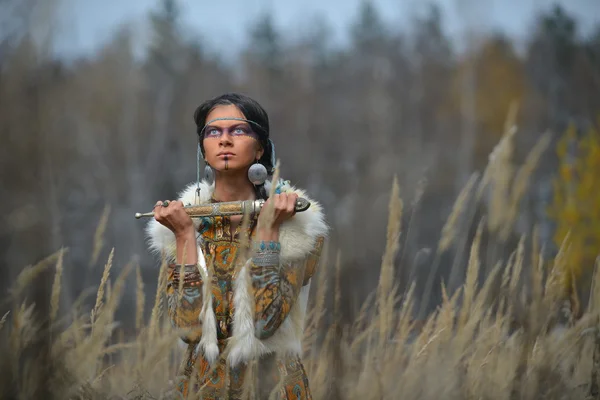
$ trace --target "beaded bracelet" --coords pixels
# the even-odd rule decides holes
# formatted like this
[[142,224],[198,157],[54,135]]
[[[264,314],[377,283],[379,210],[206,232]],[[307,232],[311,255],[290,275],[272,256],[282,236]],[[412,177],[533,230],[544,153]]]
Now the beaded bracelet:
[[[197,269],[195,264],[185,264],[184,269],[184,287],[191,286],[199,286],[202,282],[202,277]],[[175,286],[179,286],[181,275],[181,264],[169,264],[168,266],[171,271],[171,283]]]
[[277,241],[261,241],[257,243],[254,243],[254,250],[257,251],[264,252],[266,251],[277,252],[281,250],[281,243]]
[[253,260],[254,265],[263,267],[266,266],[272,266],[279,265],[279,258],[281,247],[280,242],[276,241],[260,241],[254,243],[254,247],[255,253]]
[[268,252],[266,253],[260,253],[254,256],[252,260],[253,264],[260,267],[275,266],[279,266],[280,257],[279,253],[275,252]]

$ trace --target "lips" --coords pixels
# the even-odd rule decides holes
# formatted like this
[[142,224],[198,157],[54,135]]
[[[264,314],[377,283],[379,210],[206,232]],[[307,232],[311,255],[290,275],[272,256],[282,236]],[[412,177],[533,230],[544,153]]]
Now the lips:
[[229,152],[221,152],[223,153],[218,153],[217,156],[233,156],[236,154]]

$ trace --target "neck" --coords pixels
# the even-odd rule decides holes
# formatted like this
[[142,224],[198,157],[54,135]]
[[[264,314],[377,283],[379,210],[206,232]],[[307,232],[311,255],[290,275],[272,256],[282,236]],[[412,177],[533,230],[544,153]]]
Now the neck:
[[256,199],[255,190],[253,184],[248,180],[247,173],[239,174],[231,174],[220,172],[216,172],[215,179],[215,188],[213,194],[213,198],[222,202]]

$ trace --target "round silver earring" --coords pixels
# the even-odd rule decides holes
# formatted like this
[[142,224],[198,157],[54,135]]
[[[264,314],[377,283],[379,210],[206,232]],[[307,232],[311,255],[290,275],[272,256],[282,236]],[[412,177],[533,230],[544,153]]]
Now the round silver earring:
[[204,171],[204,178],[207,182],[208,184],[212,184],[214,181],[214,172],[211,166],[207,164],[206,165]]
[[266,167],[257,161],[256,163],[251,166],[248,171],[248,178],[250,182],[257,186],[264,184],[267,179],[268,175]]

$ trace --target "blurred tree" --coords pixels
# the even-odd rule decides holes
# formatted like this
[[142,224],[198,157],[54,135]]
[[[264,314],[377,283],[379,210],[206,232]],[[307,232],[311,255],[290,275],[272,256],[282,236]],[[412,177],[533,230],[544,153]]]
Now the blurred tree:
[[[439,6],[431,4],[422,16],[416,17],[412,24],[412,34],[408,40],[405,60],[398,60],[394,65],[395,70],[402,67],[402,62],[411,68],[403,73],[404,87],[395,87],[395,99],[404,108],[402,128],[406,134],[402,135],[396,134],[394,145],[398,148],[412,149],[401,157],[414,167],[404,165],[397,170],[411,171],[402,187],[411,192],[420,190],[413,185],[427,175],[427,190],[417,207],[428,209],[443,209],[449,205],[447,195],[454,191],[454,180],[456,173],[457,156],[456,151],[444,151],[450,147],[458,150],[459,132],[458,125],[459,119],[457,113],[449,113],[445,108],[454,70],[455,56],[451,43],[444,30],[444,16]],[[439,236],[439,214],[431,213],[427,215],[420,213],[418,222],[411,226],[411,234],[404,246],[407,253],[403,259],[412,261],[422,246],[429,246],[430,238]]]
[[593,125],[593,121],[598,109],[600,109],[600,26],[588,37],[580,40],[577,53],[574,56],[571,82],[568,89],[570,102],[569,106],[580,124],[587,126]]
[[560,279],[566,295],[570,295],[573,286],[582,284],[581,277],[590,275],[594,267],[595,260],[600,254],[600,187],[597,183],[597,174],[600,174],[600,130],[599,125],[588,130],[584,135],[578,136],[577,129],[573,126],[566,130],[557,145],[556,151],[559,159],[558,175],[554,182],[553,201],[548,211],[549,215],[555,223],[554,243],[559,248],[568,236],[567,251],[561,266]]
[[[62,112],[64,89],[64,83],[69,77],[61,62],[48,59],[28,34],[10,43],[10,49],[0,57],[5,56],[0,62],[0,128],[3,144],[0,149],[0,192],[5,200],[6,212],[0,216],[0,292],[6,293],[6,288],[25,265],[34,263],[56,251],[64,244],[64,207],[61,203],[68,194],[61,192],[69,182],[62,173],[68,164],[72,150],[69,144],[70,135],[64,131],[67,125]],[[37,303],[36,310],[45,315],[47,301],[40,301],[49,293],[43,279],[36,282],[29,288],[31,296]],[[62,140],[57,140],[57,132],[63,133]]]
[[545,111],[539,123],[545,128],[555,129],[561,131],[575,118],[577,118],[576,112],[570,105],[570,98],[580,95],[572,92],[570,88],[575,57],[578,51],[577,30],[577,22],[561,6],[557,5],[550,12],[539,17],[535,31],[532,36],[527,49],[527,61],[528,79],[539,94],[535,99],[542,104],[537,107]]
[[24,37],[28,35],[31,27],[31,22],[39,0],[0,0],[0,27],[0,66],[5,61],[9,51],[19,44]]
[[450,42],[443,30],[442,14],[439,6],[431,5],[426,15],[415,20],[412,47],[408,61],[411,66],[411,77],[408,81],[407,112],[406,117],[409,121],[409,130],[414,141],[412,145],[418,153],[439,154],[433,158],[436,164],[430,166],[441,172],[431,177],[430,189],[434,191],[441,190],[446,186],[452,186],[452,176],[454,172],[455,155],[437,151],[441,147],[454,146],[458,138],[456,134],[446,129],[451,124],[456,121],[456,115],[446,113],[444,108],[454,67],[454,56]]
[[[523,108],[523,126],[525,133],[530,132],[529,137],[544,130],[559,132],[567,131],[570,126],[578,132],[591,129],[594,125],[600,105],[600,80],[597,75],[600,67],[596,60],[594,49],[598,42],[593,35],[586,39],[579,38],[577,20],[561,7],[557,6],[538,17],[536,27],[530,37],[525,60],[527,82],[532,90],[528,95]],[[538,202],[548,204],[554,203],[553,190],[543,190],[544,185],[549,187],[552,180],[551,171],[555,170],[557,164],[565,163],[559,154],[549,154],[541,163],[539,173],[535,180],[539,188]],[[539,222],[544,231],[544,236],[549,239],[553,230],[546,214],[539,213]],[[548,246],[548,250],[553,252],[558,249]]]
[[[304,186],[317,190],[324,189],[324,176],[322,172],[327,169],[323,158],[315,156],[310,164],[306,160],[293,156],[298,153],[307,154],[318,154],[332,135],[323,135],[327,130],[323,126],[331,121],[321,111],[334,101],[331,89],[335,54],[332,53],[331,30],[326,18],[316,17],[304,22],[301,35],[296,42],[287,46],[285,60],[281,67],[285,72],[286,87],[281,95],[285,100],[285,108],[280,109],[283,118],[275,122],[274,138],[277,142],[279,156],[282,160],[286,176]],[[290,90],[295,94],[289,97]],[[285,128],[282,132],[279,127]]]
[[470,67],[474,64],[474,73],[477,84],[474,89],[474,98],[476,106],[475,120],[476,128],[479,133],[475,139],[474,158],[475,168],[481,168],[487,163],[488,155],[504,133],[504,126],[510,106],[514,103],[518,104],[523,102],[529,91],[527,81],[521,60],[517,56],[510,42],[504,37],[496,35],[483,43],[482,47],[458,64],[453,88],[450,98],[450,105],[455,105],[455,111],[459,113],[459,99],[463,94],[463,81],[468,78]]
[[290,99],[289,93],[291,82],[284,67],[286,55],[280,32],[275,25],[272,13],[267,11],[250,26],[248,33],[249,44],[243,54],[244,64],[244,77],[243,90],[252,94],[269,109],[274,116],[271,122],[275,126],[279,125],[278,116],[284,114],[286,109],[286,100]]
[[378,10],[371,0],[362,0],[359,7],[357,19],[355,20],[350,29],[351,38],[352,42],[357,49],[362,52],[367,53],[380,51],[382,47],[389,41],[389,32],[386,25],[382,19]]
[[265,67],[269,74],[280,74],[283,65],[283,53],[281,36],[274,23],[272,13],[266,13],[262,15],[251,29],[250,34],[250,51],[255,58],[261,61],[261,65]]
[[310,21],[307,25],[309,31],[306,36],[304,42],[309,51],[313,66],[318,69],[324,70],[331,65],[331,60],[338,53],[332,42],[333,32],[328,20],[321,16],[317,16]]
[[[185,99],[182,95],[187,89],[187,85],[185,73],[192,52],[188,52],[189,47],[183,37],[181,25],[181,12],[178,0],[159,0],[159,6],[157,10],[150,13],[150,20],[152,28],[152,41],[150,45],[148,57],[144,66],[146,84],[144,85],[145,97],[150,113],[144,116],[143,122],[149,134],[144,138],[142,149],[144,162],[143,172],[147,179],[153,179],[162,193],[176,193],[183,181],[175,181],[170,177],[162,176],[158,172],[162,165],[179,166],[182,161],[182,146],[190,148],[190,142],[181,140],[179,136],[183,131],[176,128],[181,126],[181,120],[175,118]],[[193,110],[188,110],[190,120]],[[190,166],[193,159],[187,157]]]
[[352,44],[352,51],[349,55],[348,66],[352,74],[348,77],[353,84],[347,89],[355,98],[345,122],[351,124],[348,128],[356,131],[356,135],[346,144],[344,154],[346,167],[344,172],[353,174],[358,177],[356,184],[360,191],[370,192],[371,198],[362,200],[373,204],[374,198],[383,201],[382,182],[390,183],[396,167],[391,155],[395,152],[390,142],[398,143],[398,137],[402,133],[392,128],[401,121],[399,116],[404,110],[394,108],[394,95],[390,86],[395,76],[393,58],[397,50],[394,45],[394,39],[373,2],[368,0],[363,0],[359,8],[358,14],[350,29]]
[[[585,47],[589,62],[593,65],[598,66],[600,65],[600,26],[595,29],[595,30],[585,42],[584,47]],[[598,70],[596,70],[595,78],[598,78]]]
[[152,29],[152,40],[149,50],[149,61],[153,67],[161,70],[165,74],[176,74],[182,67],[182,59],[181,51],[184,46],[182,42],[180,28],[180,8],[177,0],[159,0],[159,9],[150,13],[150,21]]

